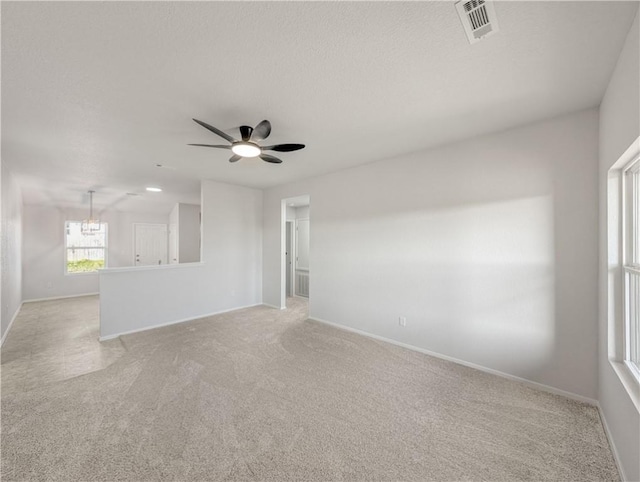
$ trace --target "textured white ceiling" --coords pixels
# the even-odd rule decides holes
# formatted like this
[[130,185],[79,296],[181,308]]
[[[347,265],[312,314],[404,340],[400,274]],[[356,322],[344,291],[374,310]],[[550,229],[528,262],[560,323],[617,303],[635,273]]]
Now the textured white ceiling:
[[[471,47],[468,43],[452,2],[2,2],[2,158],[20,175],[27,203],[77,204],[89,187],[96,188],[96,205],[113,205],[120,209],[142,209],[146,202],[162,210],[177,200],[197,203],[199,179],[211,179],[256,187],[265,187],[341,169],[528,122],[598,105],[638,5],[634,2],[498,2],[495,7],[501,32]],[[307,143],[306,150],[282,154],[283,165],[271,165],[255,159],[229,164],[229,151],[189,147],[187,143],[225,143],[190,120],[194,116],[224,130],[243,124],[254,125],[266,117],[274,127],[269,142]],[[125,197],[126,192],[141,192],[147,184],[161,185],[166,191],[158,196]],[[157,162],[174,169],[157,169]]]

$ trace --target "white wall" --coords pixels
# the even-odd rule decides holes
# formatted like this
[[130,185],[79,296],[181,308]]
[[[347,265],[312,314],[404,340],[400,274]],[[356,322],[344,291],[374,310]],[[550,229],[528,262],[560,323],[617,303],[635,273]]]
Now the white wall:
[[261,303],[262,279],[261,275],[262,253],[262,191],[210,181],[202,181],[202,229],[203,263],[168,265],[163,267],[105,270],[100,273],[101,333],[102,338],[109,338],[121,333],[151,328],[165,324]]
[[600,242],[599,265],[599,383],[598,398],[614,445],[627,480],[640,480],[640,415],[622,384],[609,359],[608,319],[615,323],[621,312],[613,309],[616,301],[620,304],[620,272],[614,268],[609,275],[607,227],[607,172],[630,145],[640,134],[640,32],[638,14],[637,14],[622,51],[600,107],[600,144],[599,159],[600,212],[599,235]]
[[200,242],[201,238],[200,219],[200,212],[201,210],[199,205],[178,203],[178,258],[180,263],[200,262]]
[[1,240],[0,249],[1,257],[0,261],[1,267],[0,321],[1,335],[3,342],[9,326],[22,303],[22,270],[21,266],[22,252],[22,200],[20,190],[10,170],[2,162],[1,173],[1,217],[0,236]]
[[[424,152],[416,153],[270,189],[264,198],[263,302],[280,307],[281,265],[281,199],[309,193],[313,209],[310,249],[310,270],[313,275],[310,302],[310,316],[385,337],[594,399],[597,385],[597,285],[597,159],[598,111],[592,110]],[[407,316],[407,327],[398,327],[398,316]]]
[[293,221],[299,219],[309,218],[309,206],[297,206],[299,207],[286,206],[286,221]]
[[[33,206],[29,205],[24,207],[23,232],[23,298],[27,300],[95,293],[99,291],[99,279],[97,273],[65,275],[64,236],[65,221],[85,219],[88,213],[87,209],[61,208],[46,206]],[[134,257],[133,248],[133,223],[157,223],[168,224],[168,214],[148,213],[124,213],[116,211],[104,211],[100,213],[100,220],[108,223],[108,256],[107,261],[109,267],[132,266]]]
[[310,207],[308,206],[301,206],[296,208],[295,209],[295,219],[306,219],[310,217]]

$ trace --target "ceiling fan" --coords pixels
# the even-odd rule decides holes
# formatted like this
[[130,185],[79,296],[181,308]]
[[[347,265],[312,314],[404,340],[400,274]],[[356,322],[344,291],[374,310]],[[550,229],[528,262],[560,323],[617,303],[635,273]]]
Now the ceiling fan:
[[264,161],[271,163],[283,163],[281,159],[263,152],[269,150],[279,152],[289,152],[298,150],[304,148],[305,144],[281,144],[266,146],[261,146],[257,142],[265,139],[270,135],[271,129],[271,123],[267,120],[263,120],[254,128],[244,125],[239,127],[241,136],[241,140],[236,139],[230,135],[200,120],[192,119],[197,123],[203,127],[223,138],[231,143],[230,145],[188,144],[188,145],[214,148],[229,149],[234,153],[228,162],[236,162],[242,158],[260,157]]

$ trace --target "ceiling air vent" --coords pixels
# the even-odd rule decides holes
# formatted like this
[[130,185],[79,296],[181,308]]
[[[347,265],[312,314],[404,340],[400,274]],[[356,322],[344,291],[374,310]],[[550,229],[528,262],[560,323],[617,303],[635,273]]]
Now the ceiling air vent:
[[463,25],[465,32],[470,43],[473,44],[492,34],[498,32],[499,28],[493,5],[493,2],[482,0],[463,0],[456,2],[455,6]]

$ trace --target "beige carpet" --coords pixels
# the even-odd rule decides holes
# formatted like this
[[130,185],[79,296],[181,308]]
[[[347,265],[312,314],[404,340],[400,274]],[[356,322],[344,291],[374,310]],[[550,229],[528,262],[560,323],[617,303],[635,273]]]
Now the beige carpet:
[[75,378],[59,380],[28,390],[13,390],[2,394],[2,480],[82,480],[420,480],[537,480],[572,481],[619,480],[596,408],[536,390],[508,380],[306,320],[306,303],[295,300],[290,310],[282,311],[264,307],[252,308],[121,338],[126,351],[110,366]]

